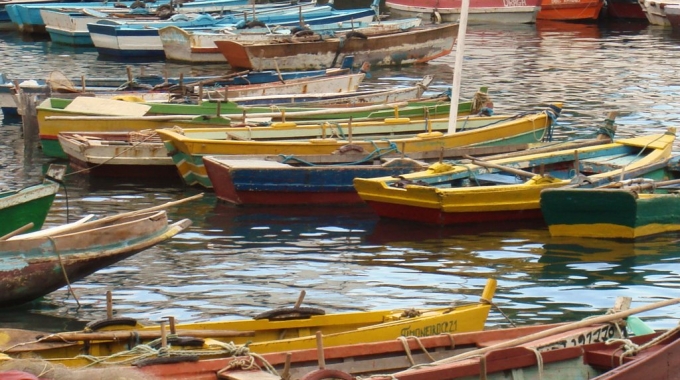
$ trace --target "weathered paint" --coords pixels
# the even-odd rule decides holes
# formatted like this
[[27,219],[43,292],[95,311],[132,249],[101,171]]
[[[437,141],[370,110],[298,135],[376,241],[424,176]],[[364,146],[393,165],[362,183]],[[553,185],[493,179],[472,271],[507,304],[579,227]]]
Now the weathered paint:
[[71,283],[80,279],[102,268],[168,239],[188,227],[191,223],[186,219],[169,226],[167,216],[164,211],[153,213],[143,213],[135,217],[130,217],[107,223],[97,221],[86,223],[67,232],[47,238],[22,239],[20,235],[12,239],[0,242],[0,307],[15,306],[38,298],[66,285],[65,273]]
[[450,53],[453,47],[459,24],[446,24],[428,27],[415,28],[402,32],[383,35],[369,36],[365,39],[361,38],[330,38],[320,41],[292,43],[249,44],[226,40],[214,42],[232,68],[257,70],[266,69],[297,70],[331,68],[341,61],[342,57],[348,55],[354,56],[354,63],[357,67],[368,61],[372,66],[396,66],[427,62]]

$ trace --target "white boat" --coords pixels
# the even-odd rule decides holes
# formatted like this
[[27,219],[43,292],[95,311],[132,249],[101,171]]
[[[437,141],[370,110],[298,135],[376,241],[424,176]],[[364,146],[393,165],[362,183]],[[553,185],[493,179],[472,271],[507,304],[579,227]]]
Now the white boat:
[[639,2],[641,7],[645,14],[650,24],[655,25],[670,27],[671,25],[666,14],[666,6],[671,5],[676,5],[680,4],[680,1],[676,0],[640,0]]

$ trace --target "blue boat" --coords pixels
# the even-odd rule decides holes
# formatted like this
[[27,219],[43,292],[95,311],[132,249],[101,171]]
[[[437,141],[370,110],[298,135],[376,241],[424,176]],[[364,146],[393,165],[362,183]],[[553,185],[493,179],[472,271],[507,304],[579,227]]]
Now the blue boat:
[[[109,20],[101,20],[92,24],[87,24],[88,31],[99,54],[120,57],[166,58],[158,29],[171,25],[189,29],[194,28],[202,28],[196,20],[191,24],[179,20],[164,22],[120,22]],[[245,27],[257,21],[259,25],[266,24],[282,26],[299,26],[302,18],[307,25],[325,24],[353,20],[359,22],[370,22],[375,18],[377,7],[343,10],[337,10],[331,6],[325,5],[299,11],[258,14],[253,19],[252,15],[246,16],[248,21],[243,20],[242,16],[226,15],[214,19],[213,27],[223,27],[230,26],[238,28]],[[201,15],[195,18],[204,17],[204,28],[209,25],[208,15]]]

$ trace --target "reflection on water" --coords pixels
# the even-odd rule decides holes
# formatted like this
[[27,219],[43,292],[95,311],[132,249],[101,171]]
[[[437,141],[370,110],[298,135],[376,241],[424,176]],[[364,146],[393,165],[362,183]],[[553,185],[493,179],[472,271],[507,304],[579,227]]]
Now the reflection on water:
[[[617,296],[632,296],[636,306],[663,297],[678,297],[678,234],[669,234],[633,243],[592,239],[552,239],[542,222],[463,226],[427,226],[375,218],[368,207],[284,207],[238,208],[220,202],[208,191],[204,198],[169,210],[170,219],[192,218],[193,227],[175,238],[92,275],[73,285],[80,307],[64,288],[22,309],[0,312],[0,324],[55,331],[76,326],[87,320],[105,318],[105,291],[112,290],[116,314],[154,321],[172,313],[181,321],[242,318],[276,307],[293,305],[302,289],[307,292],[305,304],[332,312],[437,305],[477,300],[488,277],[496,277],[500,284],[494,301],[516,323],[548,322],[583,318],[609,309]],[[551,101],[565,102],[555,135],[562,139],[587,136],[600,126],[609,111],[617,111],[618,136],[657,132],[678,124],[680,95],[675,66],[679,53],[680,39],[670,31],[637,23],[576,25],[542,21],[537,25],[505,26],[469,26],[460,98],[470,98],[481,86],[488,86],[498,114],[533,111]],[[174,181],[156,182],[92,179],[84,175],[70,175],[65,182],[67,191],[60,193],[47,223],[54,226],[87,214],[103,215],[147,207],[202,192]],[[99,57],[93,48],[75,49],[43,40],[29,41],[15,33],[0,33],[0,51],[22,60],[4,62],[3,71],[14,77],[48,76],[55,68],[70,77],[125,76],[125,65]],[[1,120],[0,133],[0,186],[13,187],[35,183],[50,161],[41,155],[37,142],[25,145],[18,120]],[[364,87],[372,88],[411,84],[427,74],[436,75],[429,92],[438,93],[450,87],[454,54],[427,65],[374,71]],[[225,71],[224,65],[187,65],[157,61],[131,64],[134,71],[161,72],[170,75],[215,75]],[[677,306],[644,314],[656,328],[675,326],[680,313]],[[491,313],[491,324],[507,324],[500,312]]]

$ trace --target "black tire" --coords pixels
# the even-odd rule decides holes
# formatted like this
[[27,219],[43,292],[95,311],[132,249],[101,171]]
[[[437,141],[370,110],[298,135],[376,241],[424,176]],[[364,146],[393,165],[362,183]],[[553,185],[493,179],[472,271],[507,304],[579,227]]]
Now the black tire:
[[137,0],[131,4],[130,7],[132,9],[143,8],[145,7],[145,3],[144,2],[140,0]]
[[251,28],[260,27],[266,27],[266,24],[260,21],[254,20],[249,22],[247,22],[245,27],[249,29]]
[[86,324],[85,329],[86,330],[96,331],[102,328],[112,326],[126,326],[133,327],[137,325],[137,320],[132,318],[122,317],[118,317],[120,318],[115,318],[103,320],[98,320],[92,321]]
[[310,30],[301,30],[293,34],[293,37],[301,37],[310,36],[314,35],[314,32]]
[[323,309],[307,307],[301,307],[299,308],[279,308],[267,311],[262,313],[255,316],[254,319],[259,320],[259,319],[280,320],[306,319],[314,315],[325,315],[325,311]]
[[294,35],[298,33],[299,32],[309,30],[311,29],[308,29],[310,28],[297,26],[291,29],[291,34]]
[[[167,343],[174,346],[191,347],[201,347],[205,344],[205,340],[200,338],[190,337],[179,337],[176,336],[172,337],[167,337]],[[148,345],[151,347],[158,350],[161,346],[161,342],[157,342],[159,343],[152,345]]]
[[328,380],[333,379],[348,380],[352,380],[355,378],[350,374],[338,370],[328,369],[320,369],[311,372],[302,377],[301,380]]

